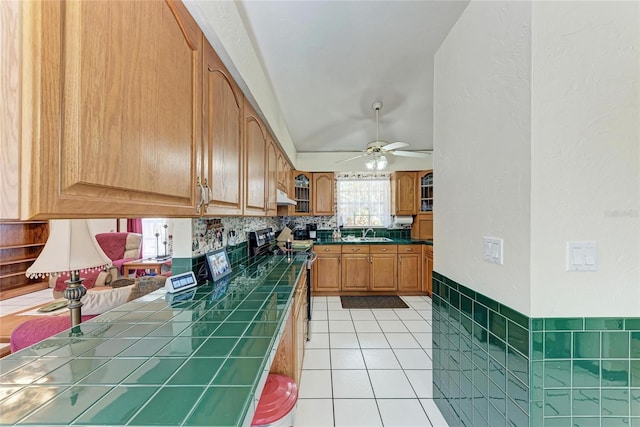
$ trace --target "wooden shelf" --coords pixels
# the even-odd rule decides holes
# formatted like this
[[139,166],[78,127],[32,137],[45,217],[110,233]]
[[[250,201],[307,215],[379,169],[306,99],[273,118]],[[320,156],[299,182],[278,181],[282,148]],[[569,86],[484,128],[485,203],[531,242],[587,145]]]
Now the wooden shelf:
[[31,263],[35,261],[38,257],[33,257],[29,258],[19,259],[14,260],[10,260],[4,261],[6,260],[0,260],[0,266],[11,265],[23,263],[27,262]]
[[26,278],[25,271],[20,271],[18,272],[12,273],[0,275],[0,279],[4,279],[12,277],[17,277],[23,275],[25,275]]
[[[30,244],[24,244],[18,245],[6,246],[0,247],[0,250],[16,249],[25,248],[37,247],[41,247],[45,246],[45,243],[34,243]],[[0,260],[0,265],[2,265],[2,263]]]
[[32,289],[34,284],[42,281],[42,279],[31,279],[25,276],[26,271],[38,257],[48,238],[49,232],[48,221],[0,221],[0,294],[3,298],[7,295],[15,295]]

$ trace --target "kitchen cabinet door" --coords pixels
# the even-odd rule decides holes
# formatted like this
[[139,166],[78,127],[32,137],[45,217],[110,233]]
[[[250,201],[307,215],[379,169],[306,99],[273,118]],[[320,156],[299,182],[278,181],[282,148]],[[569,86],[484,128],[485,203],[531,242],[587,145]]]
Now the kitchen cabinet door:
[[294,380],[296,384],[300,384],[304,355],[304,351],[306,343],[307,327],[307,302],[306,275],[304,271],[301,277],[303,278],[298,284],[296,292],[295,309],[295,339],[294,343],[295,353],[295,373]]
[[398,245],[398,291],[412,291],[419,292],[422,286],[421,279],[422,259],[421,246],[417,245]]
[[291,169],[285,156],[279,149],[278,151],[278,169],[277,173],[278,179],[278,189],[288,194],[289,190],[289,180],[287,176]]
[[267,216],[277,216],[277,210],[277,157],[276,146],[271,137],[270,136],[267,145],[267,158],[266,183],[267,197],[266,201],[267,209]]
[[415,215],[417,212],[417,206],[416,197],[417,193],[416,188],[416,172],[406,171],[400,171],[398,172],[394,172],[391,177],[391,210],[394,215]]
[[245,98],[245,143],[246,149],[245,172],[245,215],[265,215],[266,211],[266,190],[265,186],[266,170],[266,149],[267,139],[263,124],[252,107]]
[[368,245],[342,245],[342,259],[341,272],[342,278],[341,291],[367,291],[369,288],[369,271],[370,267],[369,254],[369,249]]
[[294,196],[296,203],[293,214],[297,216],[307,216],[312,214],[312,183],[313,179],[311,173],[299,171],[293,171],[294,179]]
[[397,253],[376,253],[370,255],[370,278],[369,291],[397,291],[398,263]]
[[204,109],[202,167],[209,191],[209,198],[206,210],[206,215],[242,215],[243,207],[242,192],[243,174],[243,140],[242,136],[244,96],[218,56],[208,42],[204,39],[203,91],[204,95],[203,104]]
[[422,245],[422,258],[423,262],[422,271],[422,291],[431,297],[432,294],[432,284],[433,262],[433,246],[427,245]]
[[21,147],[21,117],[20,113],[22,105],[21,101],[20,78],[22,58],[23,54],[21,41],[23,8],[28,7],[21,2],[13,1],[0,3],[0,44],[2,51],[2,72],[0,76],[0,86],[2,90],[2,102],[0,102],[0,117],[2,117],[2,126],[0,126],[0,219],[20,219],[20,196],[22,188],[20,151]]
[[336,293],[340,291],[341,285],[341,245],[314,245],[314,251],[317,255],[317,259],[312,266],[312,290],[314,294],[319,292],[330,293]]
[[28,153],[22,178],[30,180],[23,188],[22,218],[153,216],[195,216],[202,192],[197,191],[198,153],[201,142],[202,33],[181,2],[168,0],[155,2],[136,1],[22,2],[24,32],[22,78],[26,114],[23,118],[22,153]]
[[422,240],[433,240],[433,212],[428,213],[421,213],[416,215],[414,223],[412,226],[411,235],[412,238]]
[[334,209],[334,190],[335,186],[334,173],[329,172],[327,173],[313,173],[312,193],[313,195],[313,211],[314,215],[325,215],[330,216],[335,214]]
[[306,295],[306,275],[304,271],[296,285],[292,308],[286,324],[269,372],[290,376],[299,385],[304,354],[304,347],[306,343],[306,319],[307,313],[306,306],[307,302]]

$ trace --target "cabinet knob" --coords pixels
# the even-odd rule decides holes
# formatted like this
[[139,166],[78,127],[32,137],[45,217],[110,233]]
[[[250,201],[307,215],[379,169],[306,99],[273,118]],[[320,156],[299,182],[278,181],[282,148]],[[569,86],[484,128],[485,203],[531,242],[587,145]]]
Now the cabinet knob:
[[324,248],[323,250],[326,252],[330,250],[329,248]]
[[389,249],[385,248],[381,248],[382,253],[383,252],[385,252]]

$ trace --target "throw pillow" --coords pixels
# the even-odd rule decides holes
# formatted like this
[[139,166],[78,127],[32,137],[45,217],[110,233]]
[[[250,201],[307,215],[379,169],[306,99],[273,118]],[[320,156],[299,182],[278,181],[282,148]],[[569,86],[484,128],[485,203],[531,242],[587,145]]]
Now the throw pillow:
[[89,291],[81,299],[83,305],[81,310],[83,315],[98,315],[117,307],[129,301],[129,298],[133,288],[136,285],[122,287],[108,290],[94,291],[95,290]]

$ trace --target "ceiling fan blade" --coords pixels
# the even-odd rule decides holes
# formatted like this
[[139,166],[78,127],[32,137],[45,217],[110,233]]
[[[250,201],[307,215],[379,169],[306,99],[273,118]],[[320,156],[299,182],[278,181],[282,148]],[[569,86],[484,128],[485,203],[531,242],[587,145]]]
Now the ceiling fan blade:
[[388,151],[394,150],[400,148],[408,147],[409,145],[408,143],[402,142],[395,142],[384,145],[382,148],[383,150]]
[[431,152],[427,152],[407,151],[392,151],[389,153],[396,156],[407,157],[422,158],[426,158],[433,153]]
[[359,155],[345,159],[337,161],[336,163],[341,163],[356,159],[368,155],[367,153],[364,153]]

